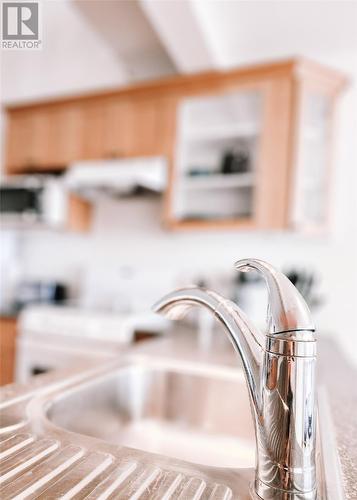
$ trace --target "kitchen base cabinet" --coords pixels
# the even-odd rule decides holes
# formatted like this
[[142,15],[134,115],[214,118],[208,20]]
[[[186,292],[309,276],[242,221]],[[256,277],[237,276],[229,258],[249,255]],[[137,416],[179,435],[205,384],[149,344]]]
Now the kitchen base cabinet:
[[0,386],[14,382],[15,360],[16,345],[17,323],[16,318],[9,317],[0,317]]

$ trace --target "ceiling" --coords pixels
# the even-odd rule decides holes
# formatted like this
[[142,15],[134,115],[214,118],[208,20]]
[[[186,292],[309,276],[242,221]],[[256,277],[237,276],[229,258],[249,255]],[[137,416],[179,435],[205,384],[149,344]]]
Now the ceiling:
[[209,69],[235,66],[256,60],[302,55],[316,57],[324,53],[345,50],[357,50],[357,1],[345,1],[255,0],[246,1],[238,0],[124,0],[117,1],[98,0],[74,0],[78,9],[102,36],[126,65],[133,79],[161,74],[196,72]]
[[244,64],[302,55],[357,75],[357,1],[332,0],[248,0],[58,0],[43,2],[43,51],[0,51],[3,70],[0,74],[2,100],[7,103],[20,102],[117,87],[134,81],[154,78],[175,73],[192,73],[213,69],[229,68]]
[[152,26],[137,0],[92,0],[88,1],[78,0],[73,0],[73,3],[80,13],[110,47],[127,70],[128,76],[131,80],[153,77],[159,74],[170,74],[177,71],[158,35]]

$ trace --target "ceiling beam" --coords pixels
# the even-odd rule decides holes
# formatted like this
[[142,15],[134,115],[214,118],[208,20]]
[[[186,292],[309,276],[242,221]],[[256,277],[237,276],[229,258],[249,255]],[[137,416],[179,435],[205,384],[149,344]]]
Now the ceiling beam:
[[177,69],[180,73],[194,73],[220,67],[212,38],[206,25],[204,16],[200,16],[200,5],[193,0],[189,1],[176,0],[166,1],[139,0],[141,6],[152,26],[161,40]]

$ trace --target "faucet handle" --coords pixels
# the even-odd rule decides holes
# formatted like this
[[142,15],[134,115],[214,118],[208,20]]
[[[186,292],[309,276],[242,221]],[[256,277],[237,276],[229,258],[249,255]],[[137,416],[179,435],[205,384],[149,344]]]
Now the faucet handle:
[[[235,266],[239,271],[246,272],[254,270],[258,271],[264,278],[267,286],[269,295],[268,314],[268,321],[267,334],[276,336],[283,333],[301,331],[305,331],[305,334],[299,339],[308,341],[315,340],[314,332],[315,330],[307,304],[299,292],[286,276],[269,264],[261,260],[255,259],[243,259],[236,262]],[[307,336],[307,331],[312,332]]]

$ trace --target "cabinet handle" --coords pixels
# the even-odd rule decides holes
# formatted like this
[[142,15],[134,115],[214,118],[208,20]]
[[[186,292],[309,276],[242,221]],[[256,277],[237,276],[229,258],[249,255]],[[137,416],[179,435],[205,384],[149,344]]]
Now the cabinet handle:
[[109,159],[113,159],[120,158],[123,156],[121,152],[119,151],[111,150],[113,151],[110,151],[105,154],[105,158]]
[[31,170],[35,169],[36,163],[33,158],[27,158],[24,165],[26,169]]

